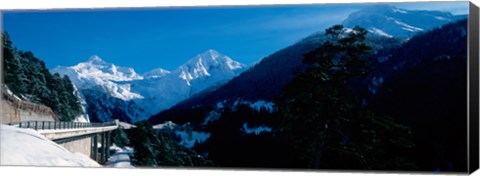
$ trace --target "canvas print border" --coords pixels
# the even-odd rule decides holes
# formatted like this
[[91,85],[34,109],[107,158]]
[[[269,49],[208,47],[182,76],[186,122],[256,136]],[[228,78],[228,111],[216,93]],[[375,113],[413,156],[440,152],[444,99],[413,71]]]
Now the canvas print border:
[[[468,89],[469,87],[467,104],[469,117],[467,127],[468,138],[467,161],[467,171],[470,173],[478,168],[478,150],[474,150],[478,148],[478,134],[471,132],[478,131],[478,116],[478,109],[472,107],[478,107],[478,92],[470,90],[478,90],[478,58],[478,49],[476,50],[471,47],[472,46],[478,45],[478,16],[472,15],[470,14],[478,14],[478,7],[475,7],[474,4],[470,3],[470,9],[468,21],[468,67]],[[34,124],[25,120],[26,123],[18,123],[17,126],[23,126],[27,125],[37,129],[56,128],[72,129],[85,127],[85,124],[79,123],[65,124],[49,122],[51,120],[41,121],[37,122]],[[95,136],[96,140],[102,144],[114,143],[109,136],[115,134],[109,133],[104,133],[99,136]],[[107,128],[112,125],[121,126],[128,129],[133,124],[121,123],[126,120],[124,119],[111,124],[92,124],[92,126],[103,126]],[[27,107],[31,106],[39,112],[45,114],[52,113],[52,110],[44,110],[42,106],[36,106],[21,102],[17,106]],[[250,128],[247,123],[244,123],[243,129],[245,134],[249,134],[249,130],[253,134],[257,133],[255,130],[266,131],[270,130],[267,128]],[[101,153],[104,154],[100,157],[105,163],[109,156],[108,148],[103,148]],[[209,50],[201,54],[216,55],[224,55],[213,50]],[[164,128],[170,124],[169,128],[176,128],[176,124],[168,123],[163,123],[161,128]],[[89,61],[96,62],[94,61],[105,62],[98,57],[91,57]],[[268,110],[268,102],[260,102],[265,104],[258,105]],[[68,143],[69,141],[59,137],[58,143]],[[206,135],[200,132],[196,133],[193,131],[193,135]],[[97,155],[101,155],[97,153],[90,152],[90,156]],[[264,168],[259,168],[253,167],[252,169],[256,170],[258,169],[262,170]],[[208,169],[221,169],[223,168],[212,167]],[[93,137],[86,134],[81,137]],[[331,170],[327,169],[326,171],[337,171],[337,169]],[[183,126],[181,129],[192,128]],[[236,168],[226,167],[227,170]],[[97,142],[88,141],[93,144],[93,143],[97,144]],[[357,172],[354,170],[347,170],[351,172]],[[47,133],[42,133],[49,138]],[[200,7],[204,9],[209,7]],[[54,122],[59,119],[53,119]],[[254,107],[256,105],[249,105]],[[192,135],[192,134],[184,134],[187,135]],[[200,167],[201,170],[204,167]],[[198,145],[194,143],[193,145]]]

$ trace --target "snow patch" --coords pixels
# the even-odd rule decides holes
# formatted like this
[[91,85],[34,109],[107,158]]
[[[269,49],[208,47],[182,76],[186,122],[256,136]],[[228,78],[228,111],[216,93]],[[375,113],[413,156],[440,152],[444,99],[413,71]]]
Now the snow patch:
[[22,101],[22,99],[20,98],[11,91],[6,84],[3,84],[3,90],[5,90],[8,95],[12,97],[16,100],[18,101]]
[[275,107],[274,109],[275,104],[273,102],[269,102],[264,100],[259,100],[255,102],[240,100],[242,99],[237,99],[233,104],[233,105],[232,109],[235,110],[240,105],[247,105],[251,108],[257,111],[259,111],[263,108],[269,112],[272,113],[275,111]]
[[392,18],[388,18],[392,20],[397,24],[403,26],[402,29],[412,32],[414,32],[425,31],[421,28],[415,27],[402,22]]
[[82,114],[76,117],[75,116],[74,122],[90,122],[89,115],[88,115],[86,107],[87,107],[87,104],[84,97],[83,96],[79,91],[77,87],[72,83],[74,90],[73,94],[76,95],[76,96],[80,101],[81,106]]
[[208,116],[207,116],[202,124],[203,125],[208,125],[208,124],[213,122],[217,120],[221,117],[221,112],[216,112],[218,111],[214,110],[210,112]]
[[114,144],[110,147],[110,151],[112,151],[113,149],[114,152],[109,158],[106,164],[106,167],[119,168],[134,168],[131,163],[130,156],[133,155],[134,151],[131,147],[126,147],[128,146],[123,147],[119,147]]
[[83,113],[82,115],[75,117],[76,118],[72,121],[75,122],[80,122],[89,123],[90,122],[88,116],[89,115],[85,116]]
[[370,31],[373,33],[377,34],[381,36],[386,36],[384,37],[392,38],[393,36],[385,32],[384,31],[377,28],[373,27]]
[[32,129],[22,129],[6,125],[0,124],[0,137],[1,141],[0,146],[0,162],[3,165],[30,166],[70,166],[93,167],[100,167],[100,165],[86,156],[80,153],[72,153],[61,146],[47,139],[36,131]]
[[384,32],[398,38],[407,39],[411,38],[414,34],[420,31],[426,31],[436,27],[438,27],[455,20],[460,16],[452,14],[448,12],[424,10],[409,10],[387,5],[373,5],[352,13],[341,23],[346,27],[361,26],[370,30],[371,28],[375,27],[382,30]]
[[434,18],[435,18],[442,21],[450,21],[452,20],[442,17],[438,16],[434,16]]
[[161,124],[155,125],[152,127],[155,129],[173,132],[176,136],[180,138],[179,144],[187,148],[192,148],[197,140],[200,144],[204,142],[210,137],[210,133],[204,132],[200,132],[192,130],[189,123],[180,126],[170,121],[168,121]]
[[202,143],[208,141],[206,140],[210,137],[210,133],[193,131],[191,129],[190,131],[184,130],[176,130],[175,133],[181,140],[178,144],[182,145],[187,148],[192,148],[194,145],[197,140],[199,142],[197,143]]
[[255,133],[253,134],[258,135],[263,132],[271,132],[273,128],[269,127],[263,125],[258,127],[250,128],[249,128],[247,123],[244,123],[242,127],[242,132],[243,130],[246,134],[250,134]]
[[274,112],[274,103],[272,102],[267,102],[263,100],[258,101],[253,103],[250,103],[250,106],[251,108],[256,110],[259,111],[263,108],[264,108],[269,112],[271,113]]
[[216,104],[216,108],[219,109],[223,109],[224,107],[224,103],[226,103],[226,100],[222,101],[224,102],[219,102]]
[[161,124],[158,124],[153,126],[154,129],[167,130],[174,130],[180,126],[176,124],[171,121],[167,121]]
[[397,8],[392,8],[393,11],[397,13],[401,13],[406,14],[408,13],[406,10]]

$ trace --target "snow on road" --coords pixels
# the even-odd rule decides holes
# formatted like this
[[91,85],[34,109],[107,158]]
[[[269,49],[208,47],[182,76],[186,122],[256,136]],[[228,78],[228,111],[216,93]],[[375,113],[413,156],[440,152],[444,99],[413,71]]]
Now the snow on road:
[[122,148],[114,145],[110,147],[110,150],[115,150],[115,154],[111,155],[106,164],[106,167],[121,168],[134,168],[131,164],[130,157],[133,153],[133,149],[129,147],[124,147]]
[[96,167],[101,167],[98,163],[83,154],[70,152],[63,147],[47,139],[36,131],[32,129],[22,129],[10,126],[0,124],[0,165],[8,165],[12,166],[16,165],[21,166],[73,166]]

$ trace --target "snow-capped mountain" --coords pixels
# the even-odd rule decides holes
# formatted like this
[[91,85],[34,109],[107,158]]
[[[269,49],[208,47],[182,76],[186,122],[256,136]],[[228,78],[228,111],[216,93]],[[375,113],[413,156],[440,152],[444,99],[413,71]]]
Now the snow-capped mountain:
[[185,99],[210,87],[215,85],[224,83],[243,72],[248,67],[232,59],[213,50],[209,50],[196,56],[177,68],[177,69],[161,77],[158,77],[154,79],[146,79],[132,81],[132,90],[144,96],[144,100],[134,100],[143,107],[154,110],[150,116],[172,106],[180,101]]
[[[78,73],[79,78],[85,78],[89,79],[91,78],[95,78],[103,80],[122,81],[128,81],[138,79],[142,79],[142,77],[135,72],[133,68],[127,67],[118,66],[110,63],[107,63],[100,58],[96,55],[92,55],[87,62],[80,63],[75,66],[70,68]],[[61,66],[56,68],[62,68]]]
[[[250,69],[213,91],[198,95],[181,102],[169,109],[152,117],[149,121],[155,124],[163,122],[167,120],[175,120],[181,118],[182,113],[195,107],[208,106],[227,100],[232,103],[238,98],[248,101],[254,102],[260,100],[270,101],[274,100],[280,96],[285,85],[294,77],[294,73],[303,71],[305,66],[302,62],[304,54],[313,50],[322,44],[326,38],[323,31],[319,31],[310,35],[296,43],[272,54],[264,58]],[[377,52],[391,48],[395,48],[400,46],[414,35],[418,32],[428,32],[434,28],[438,28],[447,23],[456,21],[466,17],[461,15],[457,16],[447,12],[431,11],[406,10],[391,6],[385,5],[374,5],[353,13],[348,18],[343,21],[343,25],[348,28],[352,28],[357,25],[366,28],[370,33],[374,33],[379,35],[369,35],[366,39],[367,43]],[[372,77],[372,85],[378,85],[385,81],[383,77]],[[377,60],[388,59],[387,57],[382,57]]]
[[460,15],[454,15],[448,12],[418,10],[407,10],[388,5],[382,5],[380,4],[367,7],[362,10],[350,14],[348,18],[343,21],[343,25],[350,28],[358,25],[369,30],[372,33],[388,37],[392,37],[409,38],[419,32],[425,32],[433,28],[464,18],[466,16]]
[[93,88],[100,85],[113,97],[121,99],[126,101],[133,99],[143,98],[142,96],[136,93],[131,92],[130,84],[120,84],[117,82],[137,80],[144,78],[135,72],[133,68],[125,67],[118,66],[104,61],[100,58],[97,55],[92,56],[86,61],[70,67],[58,66],[51,71],[62,74],[63,74],[68,76],[77,88],[82,89],[88,89]]
[[173,74],[179,74],[181,78],[188,82],[195,79],[202,77],[215,75],[214,71],[215,72],[221,72],[229,76],[236,75],[239,70],[241,70],[246,66],[242,64],[233,60],[227,56],[221,54],[214,50],[209,50],[204,53],[198,55],[179,67]]
[[188,61],[172,72],[172,74],[179,77],[184,80],[187,84],[193,88],[191,93],[197,93],[202,90],[212,85],[219,81],[226,80],[232,78],[245,70],[246,66],[238,62],[233,60],[229,57],[221,54],[214,50],[209,50],[205,52],[196,56]]
[[163,76],[165,76],[171,73],[170,72],[170,71],[160,68],[158,68],[147,72],[141,75],[146,79],[157,78],[165,77]]
[[204,53],[198,55],[188,61],[171,72],[161,68],[158,68],[143,74],[137,74],[133,68],[118,66],[104,61],[97,56],[92,56],[89,60],[70,67],[59,66],[51,71],[69,76],[72,81],[79,90],[87,103],[87,111],[93,121],[107,121],[113,118],[125,121],[133,122],[146,119],[152,115],[157,113],[209,87],[217,84],[224,83],[244,71],[248,67],[232,59],[213,50],[209,50]]

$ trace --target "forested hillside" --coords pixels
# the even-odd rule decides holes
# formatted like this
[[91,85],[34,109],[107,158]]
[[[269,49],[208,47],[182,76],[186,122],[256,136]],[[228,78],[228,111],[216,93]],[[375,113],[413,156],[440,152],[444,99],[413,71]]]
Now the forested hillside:
[[[304,55],[319,46],[325,39],[325,35],[322,31],[311,35],[294,44],[276,52],[266,57],[260,62],[241,74],[220,87],[207,91],[202,92],[177,104],[171,108],[153,116],[148,120],[154,124],[167,120],[182,120],[178,117],[183,117],[191,114],[185,114],[187,109],[207,109],[211,106],[219,102],[226,101],[233,102],[239,99],[250,101],[264,100],[271,101],[279,97],[285,85],[294,77],[296,72],[302,72],[307,66],[301,62]],[[368,35],[366,41],[373,49],[374,53],[397,46],[403,43],[403,40],[395,38],[389,38],[382,36],[372,35]],[[190,121],[193,118],[187,117]]]
[[22,99],[28,101],[45,105],[51,108],[61,121],[70,121],[82,113],[80,100],[74,87],[70,80],[67,76],[61,76],[58,74],[51,74],[45,65],[44,61],[34,56],[33,52],[19,50],[14,46],[12,41],[7,33],[2,33],[3,64],[3,71],[2,69],[4,83],[13,93]]
[[391,116],[405,124],[411,126],[415,137],[415,143],[417,144],[416,159],[420,167],[429,170],[439,170],[462,171],[466,170],[466,160],[462,157],[467,155],[467,133],[466,129],[467,123],[467,34],[467,20],[464,19],[416,36],[401,47],[391,51],[386,61],[380,65],[384,81],[374,97],[370,101],[370,106],[374,111]]
[[241,99],[227,105],[223,100],[215,104],[209,103],[180,111],[165,111],[164,115],[177,114],[171,117],[172,121],[179,124],[189,124],[196,130],[211,133],[209,140],[193,148],[200,153],[208,153],[208,157],[218,166],[235,167],[284,167],[344,169],[348,168],[362,169],[442,171],[465,171],[466,133],[464,129],[466,122],[466,39],[466,20],[461,20],[417,35],[401,45],[375,51],[375,46],[361,37],[354,39],[361,41],[358,46],[324,42],[311,52],[298,60],[307,66],[303,71],[291,71],[292,79],[286,83],[273,101],[273,107],[263,106],[259,111],[252,108],[253,102],[245,104]]

